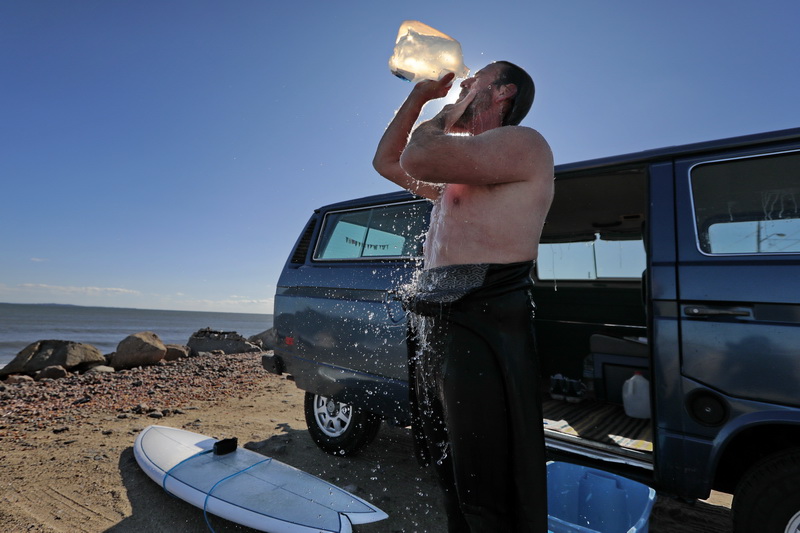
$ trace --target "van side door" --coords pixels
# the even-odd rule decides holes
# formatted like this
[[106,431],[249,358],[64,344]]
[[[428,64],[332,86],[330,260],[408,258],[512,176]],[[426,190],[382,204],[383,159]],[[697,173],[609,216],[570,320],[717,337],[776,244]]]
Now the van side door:
[[[737,417],[765,408],[764,404],[800,407],[800,197],[800,146],[796,145],[753,148],[675,161],[678,273],[678,316],[680,335],[682,404],[669,407],[685,410],[684,434],[691,437],[686,440],[687,473],[693,468],[706,469],[713,460],[714,439],[725,429],[726,434],[736,431]],[[699,484],[704,475],[696,475]]]

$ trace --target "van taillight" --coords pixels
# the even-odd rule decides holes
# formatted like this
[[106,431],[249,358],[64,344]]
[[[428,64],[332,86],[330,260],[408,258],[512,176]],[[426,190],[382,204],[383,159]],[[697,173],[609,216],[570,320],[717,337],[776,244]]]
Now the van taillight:
[[285,344],[288,346],[293,346],[294,344],[294,337],[285,337]]

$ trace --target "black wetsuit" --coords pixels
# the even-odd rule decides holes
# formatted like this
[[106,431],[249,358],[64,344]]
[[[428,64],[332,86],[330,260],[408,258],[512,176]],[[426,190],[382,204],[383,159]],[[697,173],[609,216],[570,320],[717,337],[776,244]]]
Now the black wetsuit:
[[539,382],[539,366],[535,351],[530,273],[533,262],[504,265],[457,265],[423,271],[407,304],[411,314],[410,371],[413,427],[418,456],[425,462],[434,465],[444,492],[450,533],[547,532],[546,468]]

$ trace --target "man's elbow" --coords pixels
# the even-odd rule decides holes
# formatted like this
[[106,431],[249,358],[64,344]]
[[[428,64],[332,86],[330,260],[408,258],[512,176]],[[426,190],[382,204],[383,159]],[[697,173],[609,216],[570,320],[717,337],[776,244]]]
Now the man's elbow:
[[421,164],[421,160],[418,155],[417,150],[410,149],[406,149],[401,156],[399,163],[404,172],[415,179],[420,179],[424,181],[424,170]]
[[391,164],[377,154],[376,154],[372,161],[373,168],[382,176],[386,177],[390,172]]

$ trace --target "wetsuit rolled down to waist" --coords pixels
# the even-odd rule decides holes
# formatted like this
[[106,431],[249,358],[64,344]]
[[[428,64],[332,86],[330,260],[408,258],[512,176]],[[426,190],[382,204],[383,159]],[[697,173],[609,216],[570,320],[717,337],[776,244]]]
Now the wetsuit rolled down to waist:
[[534,262],[509,264],[486,264],[446,266],[423,271],[405,304],[410,312],[409,361],[412,419],[417,455],[424,462],[434,465],[444,492],[450,532],[547,532],[546,465],[539,384],[539,365],[535,350],[531,271]]

